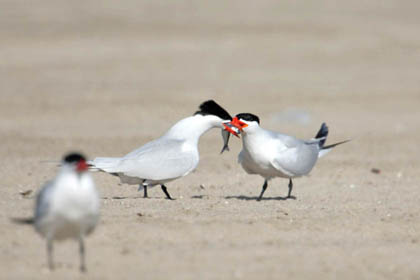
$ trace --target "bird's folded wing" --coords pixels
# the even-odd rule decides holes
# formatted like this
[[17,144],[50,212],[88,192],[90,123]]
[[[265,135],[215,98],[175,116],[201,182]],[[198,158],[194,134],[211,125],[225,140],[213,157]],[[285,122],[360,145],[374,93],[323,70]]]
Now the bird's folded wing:
[[308,145],[302,141],[291,148],[288,148],[277,153],[277,154],[272,161],[272,165],[278,169],[283,173],[289,176],[302,176],[307,174],[313,167],[318,157],[318,146],[314,145]]
[[166,140],[164,141],[155,141],[147,144],[139,149],[132,152],[123,158],[121,160],[116,169],[116,172],[120,172],[128,176],[156,180],[170,179],[180,177],[185,175],[193,169],[197,163],[193,151],[184,151],[183,146],[184,142],[177,140]]
[[45,183],[45,184],[37,195],[36,201],[35,212],[35,220],[41,219],[48,213],[50,206],[52,191],[53,191],[54,181],[49,181]]
[[296,169],[297,165],[296,160],[297,162],[297,157],[296,148],[289,148],[278,152],[275,157],[272,158],[271,163],[274,168],[278,170],[282,173],[288,176],[294,176]]

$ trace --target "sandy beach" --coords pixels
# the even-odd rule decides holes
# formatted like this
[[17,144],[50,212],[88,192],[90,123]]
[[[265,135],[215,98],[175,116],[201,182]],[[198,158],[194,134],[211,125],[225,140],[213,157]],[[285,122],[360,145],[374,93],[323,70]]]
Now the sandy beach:
[[[122,1],[0,1],[0,178],[0,279],[420,279],[420,173],[420,109],[420,4],[416,1],[353,1],[349,2],[323,1],[285,2],[271,1]],[[194,113],[201,102],[213,98],[232,114],[250,112],[260,116],[262,127],[306,139],[313,137],[324,120],[330,128],[327,144],[347,139],[353,140],[337,148],[319,161],[309,176],[293,180],[295,200],[285,200],[288,181],[280,178],[272,180],[262,201],[256,201],[263,183],[263,177],[246,174],[237,161],[242,141],[232,137],[229,152],[221,154],[222,142],[219,130],[213,130],[202,136],[199,144],[200,160],[198,168],[188,176],[166,184],[175,201],[168,201],[158,186],[149,190],[150,199],[144,199],[136,186],[122,185],[117,178],[104,173],[93,173],[102,201],[100,225],[86,241],[88,274],[80,274],[77,243],[70,241],[55,244],[57,270],[47,270],[45,242],[31,227],[13,224],[9,218],[31,216],[37,190],[58,171],[55,162],[69,151],[81,151],[91,158],[98,156],[121,156],[160,136],[175,122]],[[33,191],[25,197],[19,192]]]

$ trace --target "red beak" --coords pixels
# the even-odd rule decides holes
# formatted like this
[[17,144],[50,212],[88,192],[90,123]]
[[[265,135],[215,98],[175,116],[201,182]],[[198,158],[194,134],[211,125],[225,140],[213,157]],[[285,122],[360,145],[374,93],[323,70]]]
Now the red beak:
[[231,128],[234,126],[231,122],[228,123],[223,123],[223,125],[227,131],[239,138],[240,137],[236,131]]
[[238,133],[235,132],[231,127],[233,126],[239,129],[239,131],[242,131],[244,127],[245,127],[249,126],[245,123],[241,121],[236,117],[234,117],[231,122],[227,123],[228,124],[223,124],[226,130],[233,134],[234,135],[238,137],[239,137]]
[[80,160],[77,164],[76,168],[77,172],[83,172],[88,170],[88,166],[85,160]]
[[248,126],[247,124],[241,121],[236,117],[235,116],[231,122],[234,126],[241,130],[245,127]]

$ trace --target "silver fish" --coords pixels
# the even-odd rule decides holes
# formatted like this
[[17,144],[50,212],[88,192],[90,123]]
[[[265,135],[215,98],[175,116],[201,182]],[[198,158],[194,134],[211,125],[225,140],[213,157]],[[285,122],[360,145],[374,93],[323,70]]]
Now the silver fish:
[[225,122],[224,124],[225,128],[221,130],[223,140],[224,142],[223,149],[222,147],[221,154],[225,151],[225,150],[230,151],[228,144],[229,144],[230,135],[233,134],[238,137],[239,137],[240,131],[238,128],[230,123]]
[[228,131],[224,129],[222,129],[221,132],[223,140],[223,147],[220,153],[221,155],[225,150],[230,151],[228,144],[229,144],[230,134],[232,134]]

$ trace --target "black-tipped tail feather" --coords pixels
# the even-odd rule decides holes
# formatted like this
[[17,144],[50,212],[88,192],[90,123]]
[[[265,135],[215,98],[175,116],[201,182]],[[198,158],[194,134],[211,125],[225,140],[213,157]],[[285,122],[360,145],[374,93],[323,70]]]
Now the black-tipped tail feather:
[[318,132],[315,137],[315,139],[321,139],[318,144],[320,148],[324,148],[323,147],[326,141],[327,136],[329,131],[327,126],[325,122],[323,122]]
[[339,142],[325,146],[322,147],[322,149],[330,149],[341,144],[347,143],[348,142],[352,140],[345,140],[340,142]]
[[330,151],[336,146],[341,145],[339,144],[343,144],[350,141],[351,140],[346,140],[344,141],[343,141],[332,144],[325,146],[323,146],[319,152],[318,156],[319,158],[323,156],[329,152]]
[[338,145],[343,144],[350,141],[351,140],[347,140],[339,142],[325,146],[324,145],[326,141],[328,134],[329,131],[327,126],[326,123],[322,123],[321,127],[316,136],[314,138],[319,140],[318,144],[320,149],[319,156],[320,157],[321,157],[327,153],[333,148]]

